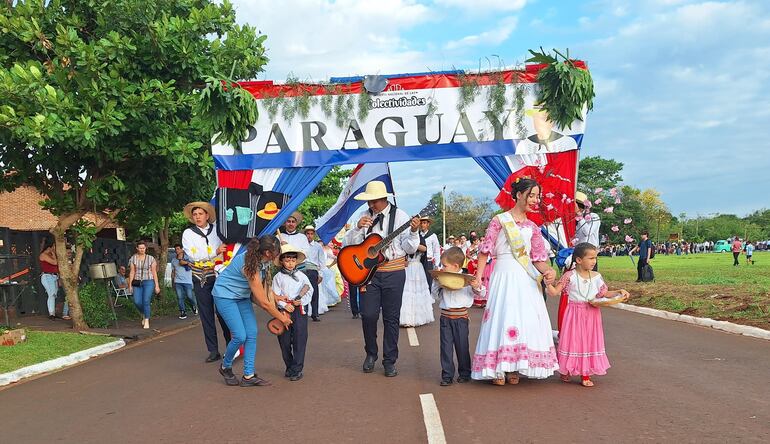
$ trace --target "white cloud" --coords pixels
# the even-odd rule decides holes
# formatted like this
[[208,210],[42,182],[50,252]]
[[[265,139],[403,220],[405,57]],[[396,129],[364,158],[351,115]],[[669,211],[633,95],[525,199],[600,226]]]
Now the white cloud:
[[469,10],[480,13],[485,13],[497,11],[518,11],[524,8],[527,4],[527,0],[477,0],[473,1],[465,0],[435,0],[435,5],[454,7]]
[[516,29],[518,22],[518,18],[513,16],[502,19],[495,28],[483,32],[479,34],[466,36],[458,40],[449,41],[444,47],[449,50],[480,45],[498,45],[506,41],[510,36],[512,32]]
[[[770,65],[766,61],[770,51],[770,30],[766,25],[768,13],[767,5],[756,2],[669,2],[651,0],[635,4],[628,21],[606,37],[582,44],[575,52],[587,59],[594,75],[597,93],[594,112],[589,118],[583,154],[612,157],[625,163],[624,176],[627,182],[641,188],[656,187],[675,212],[715,211],[742,213],[746,209],[767,207],[769,202],[763,190],[770,188],[770,183],[761,175],[753,185],[733,185],[734,179],[745,175],[747,167],[756,172],[770,170],[770,157],[763,139],[756,134],[765,127],[770,106],[770,92],[766,87],[770,79]],[[605,24],[613,9],[608,8],[607,16],[596,20]]]
[[374,1],[338,0],[289,0],[278,3],[266,0],[234,0],[238,22],[254,25],[268,37],[265,43],[270,61],[267,67],[267,76],[272,79],[279,80],[292,73],[301,79],[322,79],[330,76],[424,70],[430,63],[430,58],[420,50],[413,49],[411,44],[400,37],[403,32],[432,20],[432,12],[429,7],[414,0],[382,0]]

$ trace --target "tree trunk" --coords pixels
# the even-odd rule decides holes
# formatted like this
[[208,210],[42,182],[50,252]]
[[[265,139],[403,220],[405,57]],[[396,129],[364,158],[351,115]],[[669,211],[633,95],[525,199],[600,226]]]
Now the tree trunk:
[[170,217],[163,217],[163,225],[158,234],[160,247],[159,258],[158,273],[159,285],[165,285],[164,281],[166,265],[168,261],[169,235]]
[[87,330],[88,327],[84,319],[78,293],[78,278],[81,261],[84,252],[82,246],[77,246],[75,256],[73,261],[70,265],[65,235],[67,230],[82,217],[82,213],[71,213],[60,216],[56,226],[50,230],[54,237],[56,248],[56,253],[58,264],[60,281],[65,291],[66,299],[69,305],[69,313],[73,320],[73,328],[76,330]]

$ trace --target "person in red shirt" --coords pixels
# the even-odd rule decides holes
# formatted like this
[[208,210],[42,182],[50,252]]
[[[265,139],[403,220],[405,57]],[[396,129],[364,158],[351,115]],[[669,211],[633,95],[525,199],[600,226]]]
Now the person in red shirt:
[[[41,283],[47,294],[47,306],[49,314],[49,319],[53,320],[56,319],[56,298],[58,294],[58,272],[58,262],[55,251],[55,245],[47,241],[44,245],[39,256],[39,263],[41,274]],[[68,315],[69,308],[65,299],[62,319],[68,320],[72,318]]]
[[738,266],[740,264],[739,263],[738,259],[742,250],[742,244],[739,239],[737,235],[736,234],[733,241],[731,250],[733,254],[734,258],[734,266]]

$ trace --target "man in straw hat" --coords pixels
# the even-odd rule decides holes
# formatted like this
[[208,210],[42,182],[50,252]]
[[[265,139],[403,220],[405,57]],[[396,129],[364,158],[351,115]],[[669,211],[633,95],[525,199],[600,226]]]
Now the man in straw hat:
[[[599,248],[600,244],[599,235],[601,220],[599,215],[590,211],[590,203],[586,194],[580,191],[576,191],[575,195],[576,215],[577,219],[575,237],[575,245],[586,242]],[[598,261],[593,270],[598,272]]]
[[[215,308],[212,295],[215,280],[214,265],[215,258],[225,252],[226,248],[218,236],[215,225],[216,212],[213,206],[207,202],[198,201],[187,204],[184,208],[184,215],[194,225],[184,230],[182,237],[182,244],[185,254],[190,260],[189,264],[193,274],[193,286],[197,302],[206,345],[209,355],[205,361],[210,362],[218,361],[221,357],[218,348],[217,336],[215,322]],[[216,312],[226,343],[231,339],[230,331],[221,316]]]
[[432,220],[430,217],[424,216],[420,218],[420,228],[419,232],[420,240],[420,244],[417,251],[423,253],[420,259],[424,269],[429,289],[432,283],[431,269],[438,268],[440,261],[441,248],[436,234],[429,231]]
[[372,181],[367,184],[365,191],[355,196],[356,200],[367,201],[369,209],[359,214],[357,224],[345,234],[345,244],[359,244],[371,233],[378,233],[384,238],[397,227],[409,222],[412,228],[403,232],[383,251],[386,262],[379,266],[369,284],[361,289],[360,306],[366,356],[363,366],[364,373],[371,373],[378,357],[377,328],[381,310],[384,325],[383,340],[383,363],[385,376],[392,377],[397,375],[395,364],[398,357],[398,344],[401,304],[406,275],[406,255],[415,253],[419,244],[419,217],[410,218],[408,214],[392,205],[387,198],[394,195],[387,192],[385,184],[380,181]]

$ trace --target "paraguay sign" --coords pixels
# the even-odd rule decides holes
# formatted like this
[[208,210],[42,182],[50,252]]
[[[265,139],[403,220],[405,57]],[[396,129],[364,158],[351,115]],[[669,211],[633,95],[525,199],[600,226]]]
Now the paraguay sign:
[[259,117],[239,147],[214,145],[213,152],[218,169],[238,170],[438,159],[465,157],[507,156],[514,154],[545,154],[580,148],[585,124],[577,120],[568,128],[557,128],[535,104],[537,99],[536,67],[528,67],[527,71],[507,71],[474,75],[451,73],[401,76],[389,79],[384,90],[377,94],[368,93],[363,86],[363,79],[347,79],[346,83],[277,85],[270,82],[245,82],[240,84],[252,93],[258,102]]

